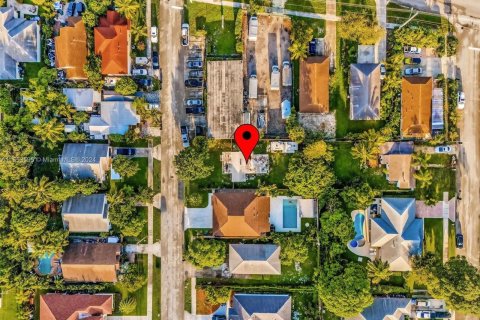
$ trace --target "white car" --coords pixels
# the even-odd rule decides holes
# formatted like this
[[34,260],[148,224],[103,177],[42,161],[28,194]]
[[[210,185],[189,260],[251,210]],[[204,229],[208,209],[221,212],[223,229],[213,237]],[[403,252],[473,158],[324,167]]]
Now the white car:
[[132,71],[132,75],[137,76],[144,76],[148,75],[147,69],[133,69]]
[[156,26],[152,26],[151,29],[150,34],[151,38],[151,42],[154,43],[158,43],[158,28]]
[[181,27],[181,42],[182,46],[188,46],[189,44],[189,24],[184,23]]
[[416,311],[416,314],[417,318],[422,319],[431,319],[432,317],[432,312],[430,311]]
[[188,147],[190,146],[189,141],[188,134],[188,130],[187,126],[181,126],[181,134],[183,147],[187,148]]
[[464,109],[465,105],[465,95],[463,91],[462,91],[458,93],[458,97],[457,106],[458,109]]
[[452,147],[450,146],[438,146],[436,147],[435,148],[435,153],[450,153],[452,151]]
[[148,62],[148,58],[146,57],[136,57],[135,60],[135,64],[140,65],[146,65]]
[[423,73],[423,69],[421,68],[415,67],[417,68],[406,68],[404,72],[405,75],[419,75]]
[[416,54],[420,54],[422,53],[422,49],[417,47],[409,46],[405,46],[404,49],[404,53]]

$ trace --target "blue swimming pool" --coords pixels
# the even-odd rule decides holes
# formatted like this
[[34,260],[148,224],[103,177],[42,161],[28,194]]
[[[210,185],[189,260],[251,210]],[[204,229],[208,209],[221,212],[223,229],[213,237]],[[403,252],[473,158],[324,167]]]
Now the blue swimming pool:
[[45,255],[40,258],[39,257],[39,262],[38,269],[39,273],[43,275],[47,275],[51,273],[51,269],[52,269],[51,265],[51,261],[54,255],[55,254],[45,254]]
[[283,227],[286,228],[297,228],[297,200],[295,199],[284,199],[283,202]]
[[365,242],[364,237],[364,227],[365,215],[359,213],[355,215],[354,219],[354,223],[355,237],[349,244],[353,247],[359,247],[363,246]]

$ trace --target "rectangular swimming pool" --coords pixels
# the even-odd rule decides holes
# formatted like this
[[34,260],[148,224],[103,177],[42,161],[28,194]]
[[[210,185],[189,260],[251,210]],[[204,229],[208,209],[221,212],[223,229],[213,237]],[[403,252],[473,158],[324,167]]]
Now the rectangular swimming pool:
[[283,202],[283,227],[286,228],[297,228],[297,200],[295,199],[284,199]]

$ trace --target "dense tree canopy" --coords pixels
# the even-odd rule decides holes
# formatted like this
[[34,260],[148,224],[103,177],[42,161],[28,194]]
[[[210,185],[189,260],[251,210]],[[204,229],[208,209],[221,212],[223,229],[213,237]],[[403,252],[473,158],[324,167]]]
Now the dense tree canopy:
[[206,144],[203,139],[195,138],[192,143],[192,147],[186,148],[181,151],[177,156],[176,154],[174,161],[177,173],[180,178],[185,181],[190,181],[207,178],[211,175],[214,169],[212,165],[208,164],[209,156],[208,150]]
[[280,257],[282,264],[289,266],[294,265],[295,262],[304,263],[308,259],[308,255],[310,247],[304,234],[294,233],[273,233],[272,236],[274,242],[281,247]]
[[185,254],[185,258],[193,265],[198,268],[213,267],[217,267],[224,263],[226,256],[226,244],[222,241],[211,239],[194,239],[189,245],[187,250]]
[[380,27],[377,22],[372,16],[364,12],[362,13],[352,12],[348,12],[342,16],[342,20],[337,25],[337,33],[340,38],[355,41],[362,45],[373,45],[379,41],[385,34],[385,30]]
[[348,186],[340,193],[344,201],[350,209],[358,209],[362,210],[366,208],[373,203],[374,199],[381,194],[378,190],[372,189],[368,183],[364,182],[365,183]]
[[120,94],[123,95],[128,96],[134,94],[137,90],[137,85],[133,79],[129,77],[123,77],[115,83],[115,91]]
[[134,176],[138,171],[140,169],[138,163],[134,161],[130,158],[126,156],[122,155],[118,155],[113,158],[112,164],[112,168],[123,178],[128,178]]
[[317,160],[322,159],[326,161],[326,162],[330,162],[334,160],[333,149],[333,147],[322,140],[320,140],[307,145],[303,151],[303,155],[304,154],[306,159],[311,160]]

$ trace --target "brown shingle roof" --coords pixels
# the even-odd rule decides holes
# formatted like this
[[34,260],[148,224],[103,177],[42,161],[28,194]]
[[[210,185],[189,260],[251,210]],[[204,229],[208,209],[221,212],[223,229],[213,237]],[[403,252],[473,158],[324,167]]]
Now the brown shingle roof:
[[300,62],[300,84],[299,111],[303,113],[324,113],[329,111],[329,57],[310,57]]
[[60,33],[55,39],[56,67],[64,69],[66,72],[66,77],[69,79],[86,79],[86,76],[83,70],[83,68],[86,62],[87,53],[86,32],[84,24],[81,17],[70,17],[68,20],[68,26],[61,28]]
[[102,56],[102,74],[128,74],[128,36],[129,24],[126,18],[123,17],[118,13],[114,11],[107,11],[106,17],[100,17],[99,22],[99,26],[94,28],[95,54]]
[[119,267],[119,260],[121,244],[95,243],[79,243],[77,244],[70,244],[63,255],[61,264],[63,277],[66,281],[83,282],[116,282],[117,278],[116,273]]
[[225,191],[217,192],[212,196],[213,216],[213,232],[214,236],[223,237],[233,237],[242,238],[259,237],[264,233],[268,232],[270,228],[269,220],[270,206],[270,202],[269,197],[257,197],[253,192],[247,191]]
[[97,294],[93,295],[85,294],[76,294],[72,295],[62,294],[45,294],[40,297],[40,320],[78,320],[81,313],[91,314],[91,316],[84,319],[102,319],[100,315],[112,314],[113,308],[113,295],[109,294]]
[[402,108],[401,131],[402,137],[417,138],[430,138],[431,134],[432,99],[433,81],[431,77],[404,77],[402,80]]

